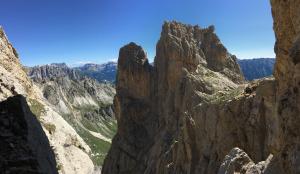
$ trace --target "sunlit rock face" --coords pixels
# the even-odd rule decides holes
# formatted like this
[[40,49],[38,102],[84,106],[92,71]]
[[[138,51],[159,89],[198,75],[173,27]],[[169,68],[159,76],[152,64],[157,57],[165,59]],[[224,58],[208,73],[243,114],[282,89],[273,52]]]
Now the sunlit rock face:
[[[103,173],[144,173],[148,174],[175,173],[245,173],[252,174],[257,173],[274,174],[285,173],[292,174],[300,172],[299,138],[300,134],[299,75],[299,59],[300,3],[295,0],[271,0],[272,10],[276,40],[275,50],[276,54],[275,78],[267,78],[243,84],[243,78],[234,56],[230,55],[214,33],[214,27],[202,29],[198,26],[185,25],[177,22],[168,22],[164,24],[160,39],[157,45],[157,52],[153,68],[146,63],[144,51],[135,51],[141,50],[139,46],[135,45],[135,49],[130,49],[132,53],[127,56],[120,54],[119,60],[134,60],[138,57],[140,63],[135,66],[123,63],[121,72],[128,72],[122,79],[144,79],[144,81],[138,80],[131,80],[130,84],[122,83],[122,88],[117,88],[115,101],[118,117],[118,126],[119,130],[113,141],[111,149],[104,163]],[[138,82],[133,86],[132,81]],[[137,85],[143,89],[138,89]]]
[[[214,142],[220,142],[227,137],[226,130],[229,134],[239,130],[239,126],[234,126],[225,115],[230,113],[229,109],[219,110],[227,98],[233,98],[243,93],[243,78],[235,56],[231,55],[222,44],[214,32],[214,27],[202,28],[175,22],[166,22],[162,28],[161,37],[157,45],[157,52],[153,66],[149,65],[145,51],[133,42],[120,49],[116,86],[115,109],[118,122],[118,132],[113,141],[111,149],[104,163],[103,173],[163,173],[200,172],[211,171],[216,172],[223,156],[239,141],[239,137],[228,138],[228,147]],[[233,108],[237,105],[252,105],[254,98],[249,94],[249,98],[231,103],[233,112],[248,112],[249,110],[244,111],[240,108]],[[212,158],[210,162],[205,159]],[[238,113],[232,117],[238,117]],[[249,134],[250,138],[255,135]],[[220,131],[216,131],[219,126]],[[214,137],[219,134],[219,138]],[[255,104],[259,105],[259,101]]]
[[[70,174],[77,173],[91,173],[94,169],[94,164],[89,156],[91,149],[72,127],[44,97],[41,90],[27,75],[26,68],[21,65],[17,52],[7,38],[2,28],[0,28],[0,102],[7,103],[0,106],[1,114],[0,127],[6,138],[1,138],[3,146],[0,159],[1,172],[20,173],[58,173]],[[26,99],[18,99],[17,95],[23,95]],[[19,141],[18,138],[24,139]],[[12,142],[11,146],[8,141]],[[5,117],[9,117],[8,121]],[[18,139],[15,142],[14,138]],[[55,157],[51,154],[54,153]],[[25,117],[26,123],[24,121]]]
[[274,25],[273,27],[275,32],[276,40],[275,48],[276,56],[276,61],[275,70],[274,74],[279,83],[280,90],[286,88],[293,83],[295,77],[297,73],[297,65],[299,62],[298,57],[299,59],[299,43],[300,21],[300,15],[298,11],[300,5],[297,0],[289,0],[285,1],[275,0],[271,1],[272,8],[272,12],[274,20]]
[[280,139],[281,148],[279,153],[274,156],[274,167],[279,174],[279,172],[286,173],[300,173],[300,155],[299,144],[300,131],[299,127],[300,123],[300,106],[299,102],[300,98],[299,94],[300,80],[300,66],[299,62],[300,50],[299,44],[300,32],[300,15],[299,10],[300,6],[300,2],[296,0],[288,0],[284,1],[276,0],[271,0],[273,19],[274,17],[274,28],[276,39],[275,49],[276,55],[276,65],[274,74],[278,85],[277,87],[276,115],[273,116],[278,119],[279,126],[279,130],[281,134]]

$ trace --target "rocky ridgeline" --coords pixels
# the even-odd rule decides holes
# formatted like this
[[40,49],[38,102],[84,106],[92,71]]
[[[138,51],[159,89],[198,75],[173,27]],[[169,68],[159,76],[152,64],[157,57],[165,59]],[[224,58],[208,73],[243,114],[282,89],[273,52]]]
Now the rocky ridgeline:
[[[255,58],[251,59],[239,59],[238,62],[245,78],[245,79],[250,81],[256,79],[273,76],[272,75],[275,62],[275,58]],[[108,63],[100,64],[86,64],[82,66],[73,68],[73,69],[77,70],[81,74],[89,77],[95,79],[100,82],[111,83],[115,83],[115,79],[117,72],[117,62],[106,62]],[[151,63],[149,64],[153,64],[155,63]]]
[[70,68],[64,63],[52,63],[52,64],[40,66],[30,67],[27,68],[27,73],[30,78],[35,81],[38,82],[45,80],[45,81],[50,80],[55,78],[64,77],[68,77],[71,79],[75,80],[79,80],[84,77],[77,71]]
[[102,173],[106,174],[123,173],[142,173],[146,174],[179,173],[214,173],[225,174],[244,173],[251,174],[258,173],[271,174],[284,173],[291,174],[300,173],[300,162],[299,139],[300,135],[299,102],[299,58],[300,18],[299,13],[300,3],[295,0],[271,0],[272,10],[276,40],[275,50],[276,54],[275,78],[268,78],[254,81],[243,85],[243,79],[235,57],[228,53],[215,34],[213,27],[203,28],[183,24],[176,22],[168,22],[164,24],[157,48],[154,66],[149,65],[144,49],[132,42],[120,49],[118,64],[118,73],[116,83],[116,96],[114,101],[116,117],[118,121],[118,132],[114,138],[109,154],[105,160]]
[[275,62],[275,59],[273,58],[255,58],[253,59],[239,59],[238,62],[245,77],[245,79],[250,81],[251,80],[258,79],[266,77],[269,77],[273,75],[273,71]]
[[59,64],[55,63],[56,64],[45,65],[28,68],[28,75],[32,78],[34,82],[40,89],[45,99],[49,102],[50,106],[56,110],[69,123],[91,148],[91,158],[96,166],[101,166],[108,150],[110,146],[111,140],[116,131],[116,123],[112,106],[113,102],[113,98],[115,94],[115,90],[113,84],[107,83],[100,83],[94,79],[87,77],[78,70],[70,68],[64,63]]
[[111,62],[113,61],[102,64],[94,64],[88,63],[90,64],[86,64],[80,67],[76,67],[73,69],[80,71],[81,73],[82,74],[97,80],[97,81],[102,82],[108,82],[113,83],[115,82],[117,67],[117,62]]
[[[113,84],[100,83],[93,79],[83,75],[80,71],[70,68],[64,63],[55,63],[48,65],[36,66],[31,68],[27,68],[27,72],[30,78],[42,89],[43,95],[50,103],[57,107],[58,110],[62,113],[69,113],[70,106],[77,107],[93,106],[98,107],[107,106],[111,106],[113,101],[113,97],[115,94],[115,90]],[[113,117],[113,115],[110,116]]]

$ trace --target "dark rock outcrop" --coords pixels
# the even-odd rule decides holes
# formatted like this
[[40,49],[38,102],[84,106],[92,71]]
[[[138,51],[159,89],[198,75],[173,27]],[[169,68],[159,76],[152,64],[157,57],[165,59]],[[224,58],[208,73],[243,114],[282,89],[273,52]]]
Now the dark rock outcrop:
[[118,72],[117,76],[116,89],[118,92],[115,97],[114,102],[115,113],[118,123],[118,132],[113,140],[113,144],[110,153],[105,162],[107,164],[103,170],[108,172],[117,173],[124,169],[131,173],[131,172],[136,173],[143,170],[145,166],[143,164],[138,167],[137,162],[138,156],[145,151],[145,149],[149,148],[153,141],[154,134],[157,129],[156,121],[153,120],[156,118],[151,116],[150,109],[151,105],[150,100],[151,93],[150,89],[152,68],[149,64],[145,53],[142,48],[134,43],[131,43],[120,49],[118,65]]
[[58,173],[56,167],[56,163],[54,153],[49,144],[47,137],[44,132],[39,122],[36,118],[31,112],[24,97],[19,95],[17,96],[11,97],[4,101],[0,103],[0,167],[1,173],[9,174],[22,173],[49,173],[53,174]]

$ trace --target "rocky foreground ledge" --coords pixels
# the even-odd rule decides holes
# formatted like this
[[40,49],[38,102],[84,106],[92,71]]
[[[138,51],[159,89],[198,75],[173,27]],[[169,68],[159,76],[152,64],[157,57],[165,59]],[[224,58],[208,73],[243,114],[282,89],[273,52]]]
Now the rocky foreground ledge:
[[112,146],[103,166],[103,174],[132,173],[156,174],[169,173],[217,173],[221,174],[228,173],[276,173],[300,173],[300,147],[299,86],[300,18],[299,14],[300,4],[298,0],[271,0],[276,40],[275,50],[276,57],[275,79],[269,78],[245,84],[234,56],[227,52],[214,32],[214,27],[202,28],[195,26],[186,25],[176,22],[166,22],[163,27],[160,40],[158,42],[154,66],[149,65],[145,51],[138,45],[131,43],[121,48],[119,56],[117,83],[117,92],[114,102],[118,124],[118,132],[113,141]]

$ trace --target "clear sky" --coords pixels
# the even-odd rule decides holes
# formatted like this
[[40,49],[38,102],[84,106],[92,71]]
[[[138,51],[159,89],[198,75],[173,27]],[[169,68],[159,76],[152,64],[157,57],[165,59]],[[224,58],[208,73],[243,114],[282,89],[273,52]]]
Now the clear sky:
[[147,51],[150,62],[155,55],[155,45],[160,36],[161,26],[165,20],[177,20],[184,23],[195,24],[205,27],[212,24],[215,25],[216,31],[221,40],[231,53],[235,54],[240,58],[269,57],[274,57],[273,49],[275,40],[272,28],[272,21],[271,10],[269,0],[7,0],[1,2],[0,18],[0,22],[13,45],[15,46],[19,53],[22,63],[29,66],[40,64],[45,64],[55,62],[65,62],[71,65],[87,62],[103,63],[118,58],[118,49],[129,42],[133,41],[141,45]]

